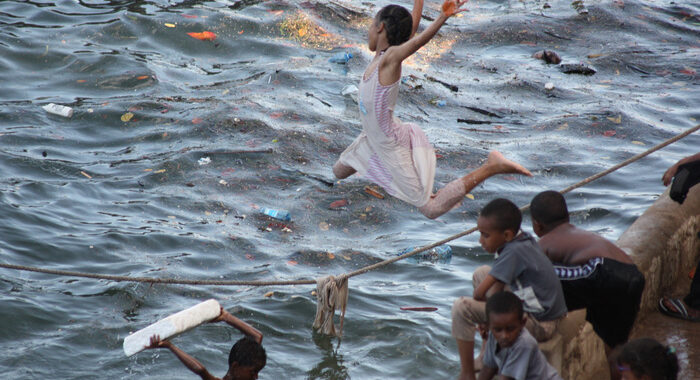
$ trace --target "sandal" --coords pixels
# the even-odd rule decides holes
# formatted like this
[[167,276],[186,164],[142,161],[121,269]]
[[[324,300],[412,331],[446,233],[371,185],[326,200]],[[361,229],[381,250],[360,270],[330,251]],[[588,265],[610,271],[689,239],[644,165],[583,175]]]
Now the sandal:
[[[666,315],[673,317],[690,321],[696,322],[700,321],[700,317],[696,317],[689,315],[688,311],[684,303],[680,299],[674,298],[661,298],[658,303],[658,307],[661,312]],[[664,300],[667,300],[673,307],[673,309],[668,307],[664,304]]]

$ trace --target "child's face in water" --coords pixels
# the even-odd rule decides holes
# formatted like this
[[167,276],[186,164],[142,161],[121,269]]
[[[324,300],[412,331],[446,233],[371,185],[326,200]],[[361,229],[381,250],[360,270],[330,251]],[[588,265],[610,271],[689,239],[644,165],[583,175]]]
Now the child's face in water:
[[512,346],[517,339],[526,323],[525,317],[522,318],[518,318],[518,314],[514,312],[510,313],[492,313],[489,314],[489,330],[501,348],[506,348]]

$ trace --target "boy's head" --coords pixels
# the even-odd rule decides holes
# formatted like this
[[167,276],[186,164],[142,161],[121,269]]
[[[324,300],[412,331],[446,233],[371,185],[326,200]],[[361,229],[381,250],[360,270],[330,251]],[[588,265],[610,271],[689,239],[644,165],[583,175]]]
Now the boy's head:
[[228,361],[229,369],[226,378],[233,380],[253,380],[258,378],[258,372],[266,365],[266,353],[263,346],[250,337],[246,336],[238,340],[233,346],[230,352]]
[[540,237],[553,229],[560,224],[569,222],[569,214],[565,199],[561,193],[552,190],[539,193],[532,200],[530,210],[533,227],[533,231]]
[[507,199],[499,198],[491,201],[483,208],[477,221],[477,227],[481,235],[479,242],[486,251],[490,253],[494,253],[506,243],[510,241],[519,233],[522,218],[522,214],[517,206]]
[[[413,19],[411,14],[405,7],[398,5],[387,5],[379,11],[373,23],[373,28],[380,28],[382,23],[384,29],[388,43],[392,46],[401,44],[407,41],[411,36],[413,25]],[[371,45],[370,50],[374,51]]]
[[490,296],[486,302],[486,313],[489,329],[501,348],[512,346],[519,336],[526,323],[522,302],[515,294],[507,291],[501,291]]

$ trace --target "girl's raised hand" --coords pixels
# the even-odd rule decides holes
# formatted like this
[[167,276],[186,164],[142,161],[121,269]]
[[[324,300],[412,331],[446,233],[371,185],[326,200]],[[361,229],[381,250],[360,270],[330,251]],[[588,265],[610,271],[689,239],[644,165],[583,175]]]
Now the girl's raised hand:
[[461,7],[466,4],[468,0],[445,0],[442,6],[442,12],[447,18],[453,15],[462,12],[467,10]]

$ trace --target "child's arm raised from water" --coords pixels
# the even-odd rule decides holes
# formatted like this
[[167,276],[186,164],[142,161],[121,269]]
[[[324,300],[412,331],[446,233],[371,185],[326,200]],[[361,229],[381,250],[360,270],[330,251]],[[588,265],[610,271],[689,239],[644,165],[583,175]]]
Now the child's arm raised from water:
[[254,340],[259,344],[263,343],[262,342],[263,336],[261,332],[245,322],[237,318],[222,308],[221,309],[221,314],[215,319],[211,322],[216,322],[223,321],[236,328],[244,334],[250,337]]
[[159,335],[155,335],[150,338],[150,344],[147,348],[153,349],[158,348],[167,348],[176,355],[183,364],[194,373],[200,376],[204,380],[219,380],[219,379],[210,374],[204,366],[197,360],[177,347],[168,340],[160,340]]
[[381,63],[380,69],[384,78],[385,83],[393,83],[400,79],[402,61],[406,59],[431,40],[448,18],[453,15],[466,10],[459,7],[465,4],[468,0],[446,0],[443,4],[440,16],[427,27],[424,31],[402,44],[397,46],[393,46],[386,51],[385,56]]
[[414,6],[412,12],[413,25],[412,28],[411,38],[414,36],[418,28],[422,15],[423,5],[424,1],[422,0],[414,0]]

